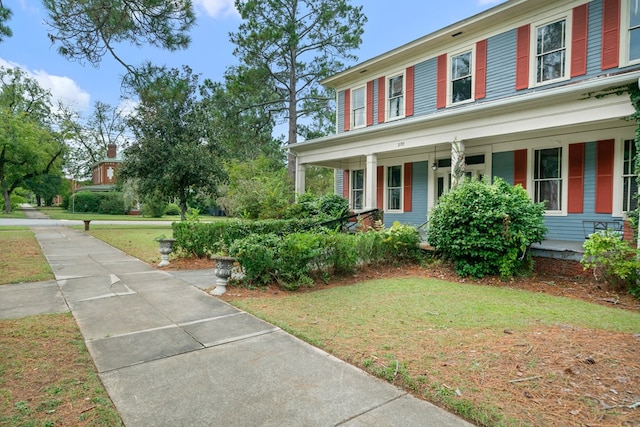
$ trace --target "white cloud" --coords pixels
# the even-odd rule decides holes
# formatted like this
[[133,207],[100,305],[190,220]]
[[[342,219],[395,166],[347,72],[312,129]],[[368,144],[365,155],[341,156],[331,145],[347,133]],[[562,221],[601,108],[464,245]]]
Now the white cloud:
[[30,70],[26,67],[0,58],[0,66],[7,68],[20,68],[30,77],[37,81],[42,88],[50,90],[55,104],[59,101],[77,111],[84,112],[88,110],[90,106],[90,94],[80,88],[74,80],[68,77],[50,74],[43,70]]
[[234,0],[195,0],[193,4],[199,5],[205,12],[209,16],[215,18],[233,16],[238,16],[239,14],[234,4]]

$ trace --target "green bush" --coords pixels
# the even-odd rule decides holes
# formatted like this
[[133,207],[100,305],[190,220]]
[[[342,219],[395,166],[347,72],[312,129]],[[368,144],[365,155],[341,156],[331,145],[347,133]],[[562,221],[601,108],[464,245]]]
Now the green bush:
[[638,284],[640,264],[638,250],[628,242],[621,239],[619,232],[608,230],[604,230],[593,234],[583,243],[584,253],[581,263],[585,269],[592,269],[596,279],[604,281],[617,290],[627,290],[640,299],[640,285]]
[[119,192],[110,192],[97,195],[99,199],[99,204],[98,213],[106,214],[121,215],[126,213],[123,194]]
[[338,218],[348,214],[348,200],[339,195],[331,194],[318,197],[310,193],[304,193],[299,195],[297,201],[289,206],[283,214],[284,218],[305,218],[316,217],[320,221]]
[[500,178],[495,178],[493,185],[485,181],[464,181],[449,193],[441,197],[438,204],[430,213],[428,227],[428,241],[442,254],[453,261],[456,272],[462,276],[482,277],[486,275],[498,274],[505,279],[517,274],[531,271],[532,262],[528,254],[528,248],[533,243],[542,241],[546,230],[543,223],[543,214],[545,209],[542,203],[534,204],[521,186],[511,186]]
[[165,215],[175,216],[180,215],[181,211],[179,206],[177,204],[173,203],[169,203],[166,208],[164,212]]
[[319,279],[324,279],[328,276],[354,272],[360,266],[375,263],[396,264],[400,262],[414,262],[422,256],[417,246],[419,235],[415,228],[398,224],[391,229],[378,232],[372,231],[366,233],[348,234],[329,231],[314,231],[293,233],[283,236],[272,234],[253,234],[232,243],[229,249],[229,255],[236,257],[244,272],[244,282],[254,285],[265,285],[276,281],[282,289],[293,290]]
[[70,202],[72,210],[76,212],[90,212],[95,213],[99,212],[100,200],[98,194],[88,191],[82,191],[75,193],[75,197],[72,196],[72,198]]
[[144,217],[160,218],[163,216],[168,204],[163,197],[155,195],[144,197],[144,201],[142,205],[142,213]]

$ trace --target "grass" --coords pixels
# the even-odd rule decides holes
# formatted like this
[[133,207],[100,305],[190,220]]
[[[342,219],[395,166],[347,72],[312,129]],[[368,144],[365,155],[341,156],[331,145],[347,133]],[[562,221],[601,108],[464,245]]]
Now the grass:
[[104,241],[130,255],[150,264],[155,264],[160,261],[159,246],[156,239],[163,237],[172,237],[172,230],[171,226],[162,226],[146,225],[143,223],[139,225],[124,225],[120,226],[108,225],[96,225],[90,227],[89,233],[95,237]]
[[[335,332],[344,335],[359,336],[367,333],[373,324],[381,325],[375,329],[399,342],[405,339],[416,330],[479,329],[502,330],[506,329],[515,330],[528,328],[532,325],[564,325],[629,333],[637,333],[640,329],[640,313],[597,306],[581,301],[513,289],[455,283],[435,279],[415,278],[373,280],[354,286],[332,288],[318,292],[291,295],[283,298],[280,304],[273,304],[266,307],[262,299],[248,299],[235,302],[239,307],[258,314],[285,327],[298,330],[319,342],[326,342],[329,338],[320,324],[331,321],[341,325],[343,330]],[[308,321],[311,315],[315,317],[317,324]]]
[[0,285],[4,284],[24,282],[34,282],[54,279],[53,273],[38,244],[32,231],[19,227],[2,227],[0,230],[0,247],[5,248],[10,248],[10,250],[4,250],[0,262],[0,270],[2,273],[0,276]]
[[103,214],[79,212],[71,212],[59,207],[38,207],[37,209],[48,216],[52,219],[61,220],[89,220],[118,221],[138,221],[142,222],[149,221],[180,221],[180,216],[168,216],[166,215],[160,218],[153,218],[134,215],[119,215]]
[[70,425],[97,426],[123,426],[120,418],[97,376],[95,369],[73,317],[69,314],[56,314],[30,317],[12,320],[0,320],[0,348],[2,352],[0,359],[0,425],[8,427]]

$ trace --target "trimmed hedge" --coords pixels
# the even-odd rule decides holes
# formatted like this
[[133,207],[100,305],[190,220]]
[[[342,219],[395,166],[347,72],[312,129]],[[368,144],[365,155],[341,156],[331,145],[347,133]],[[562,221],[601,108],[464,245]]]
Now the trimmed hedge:
[[311,229],[317,224],[317,219],[271,220],[254,221],[231,219],[229,220],[206,223],[191,221],[172,223],[173,236],[176,240],[175,247],[192,256],[203,257],[218,253],[227,253],[231,243],[254,234],[264,235],[269,234],[283,235]]
[[75,203],[74,200],[74,195],[70,194],[63,206],[66,205],[67,210],[73,210],[76,212],[85,212],[107,214],[127,214],[124,202],[124,195],[120,192],[95,193],[88,191],[80,191],[75,194]]

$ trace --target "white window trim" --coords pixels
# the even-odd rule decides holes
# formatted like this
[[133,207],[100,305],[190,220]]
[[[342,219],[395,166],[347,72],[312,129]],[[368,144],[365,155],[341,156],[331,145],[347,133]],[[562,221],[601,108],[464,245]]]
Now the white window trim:
[[568,174],[569,172],[568,157],[569,159],[568,150],[569,143],[564,142],[559,144],[540,145],[529,149],[527,154],[528,158],[527,177],[527,192],[532,200],[535,201],[535,185],[534,180],[535,158],[535,151],[553,148],[561,148],[562,156],[561,176],[562,184],[561,210],[545,210],[545,216],[567,216],[568,212],[567,206],[568,202]]
[[[367,94],[366,85],[361,85],[363,86],[358,86],[350,89],[351,97],[351,101],[349,117],[351,129],[356,129],[363,128],[367,126]],[[354,97],[354,91],[358,90],[363,88],[364,96],[364,103],[363,107],[364,115],[364,120],[362,125],[356,126],[354,118],[354,105],[353,101]]]
[[[404,190],[405,186],[404,177],[404,163],[399,164],[390,164],[384,166],[384,192],[383,196],[384,202],[383,206],[384,208],[384,212],[394,213],[404,213]],[[400,166],[401,175],[400,196],[400,209],[388,209],[388,169],[395,166]]]
[[[530,88],[543,86],[571,79],[572,37],[572,13],[569,12],[565,14],[551,16],[531,24],[530,27],[530,43],[529,86]],[[537,30],[541,27],[561,20],[565,20],[565,75],[562,77],[537,83]]]
[[[457,50],[449,54],[447,58],[447,107],[461,105],[475,101],[475,87],[476,55],[476,50],[475,45],[471,46],[468,46],[462,49]],[[466,53],[467,52],[471,52],[471,67],[470,71],[471,79],[471,97],[467,100],[457,102],[453,102],[452,72],[452,61],[453,57]]]
[[630,0],[622,0],[621,4],[620,29],[620,41],[619,62],[620,66],[628,66],[640,63],[640,58],[632,61],[629,57],[629,49],[630,45],[629,28]]
[[[385,96],[385,121],[391,121],[398,120],[404,118],[406,114],[406,72],[398,72],[386,77],[384,90]],[[390,80],[399,76],[403,76],[403,99],[402,114],[398,116],[390,116],[389,100],[390,102],[389,94],[389,84]]]

